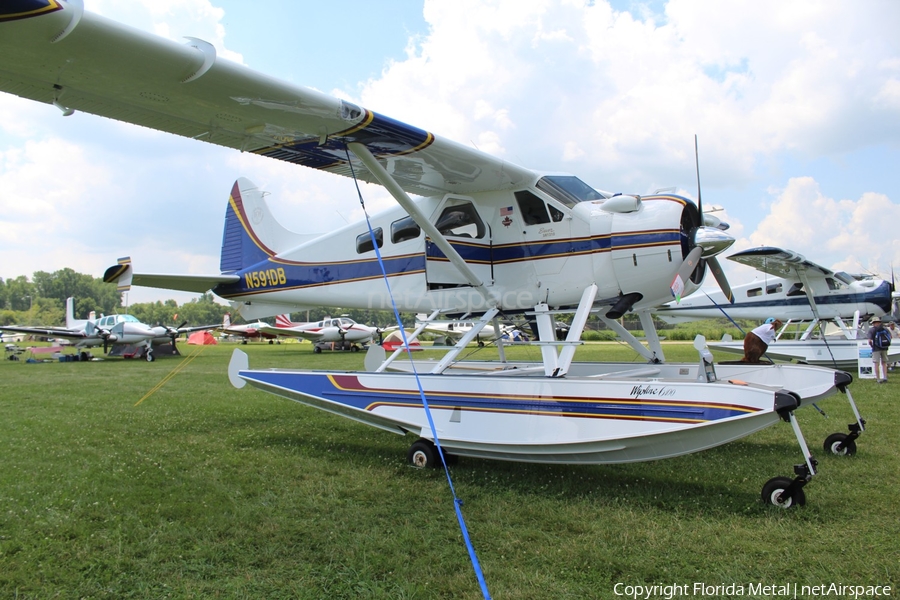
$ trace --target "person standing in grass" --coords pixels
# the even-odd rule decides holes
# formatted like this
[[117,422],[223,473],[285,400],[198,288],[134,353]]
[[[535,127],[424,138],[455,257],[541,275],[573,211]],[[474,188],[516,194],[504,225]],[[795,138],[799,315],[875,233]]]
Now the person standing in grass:
[[765,352],[770,344],[774,342],[778,331],[782,326],[782,322],[778,318],[770,317],[760,326],[754,329],[744,337],[744,355],[740,362],[753,363],[755,364],[760,362],[760,358]]
[[888,349],[891,344],[891,335],[890,331],[884,328],[880,317],[876,317],[871,321],[872,326],[869,330],[868,335],[869,344],[872,349],[872,357],[876,381],[878,383],[887,383]]

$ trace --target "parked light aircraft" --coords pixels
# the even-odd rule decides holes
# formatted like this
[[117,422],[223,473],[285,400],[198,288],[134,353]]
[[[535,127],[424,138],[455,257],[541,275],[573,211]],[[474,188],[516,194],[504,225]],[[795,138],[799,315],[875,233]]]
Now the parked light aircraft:
[[763,320],[771,316],[778,316],[782,321],[793,320],[810,321],[814,319],[852,319],[857,313],[862,321],[891,311],[892,284],[884,280],[872,277],[855,276],[825,268],[792,251],[771,247],[757,247],[728,256],[729,260],[752,267],[764,273],[766,277],[733,288],[734,303],[730,304],[721,292],[713,292],[707,295],[695,294],[679,303],[670,302],[653,311],[660,318],[671,323],[723,317],[723,310],[733,319]]
[[[270,345],[277,336],[263,331],[263,328],[271,326],[267,322],[261,321],[246,324],[232,325],[231,322],[230,314],[226,313],[223,318],[223,324],[219,329],[224,335],[239,337],[243,338],[245,344],[249,339],[269,340]],[[129,261],[129,258],[120,259],[120,265],[125,261]]]
[[[457,341],[478,325],[477,321],[453,320],[429,320],[428,315],[421,313],[417,317],[417,324],[425,324],[423,331],[429,333],[442,335]],[[508,339],[512,339],[517,327],[513,325],[501,325],[495,329],[492,324],[481,327],[476,339],[480,345],[484,345],[483,339],[496,339],[505,335]],[[516,335],[518,339],[521,332]]]
[[276,326],[267,325],[260,330],[265,333],[280,336],[296,337],[313,341],[314,343],[323,342],[346,342],[351,344],[351,350],[359,350],[358,344],[368,342],[379,336],[379,328],[360,324],[345,316],[334,318],[328,317],[318,322],[292,322],[288,313],[276,317]]
[[[865,339],[865,330],[870,317],[886,315],[892,308],[893,283],[878,278],[833,271],[812,262],[792,251],[771,247],[758,247],[731,255],[727,259],[755,268],[765,274],[766,278],[734,287],[734,303],[729,305],[721,293],[695,294],[678,304],[672,302],[654,310],[658,317],[669,322],[677,322],[726,316],[761,321],[769,317],[778,317],[785,323],[774,343],[765,353],[771,359],[800,361],[805,363],[855,370],[859,355],[858,337]],[[743,342],[724,341],[709,343],[714,349],[743,354]],[[892,351],[900,358],[900,347]],[[828,335],[827,324],[833,331]]]
[[74,318],[74,298],[67,298],[66,327],[53,327],[45,328],[8,326],[0,327],[0,330],[72,340],[76,348],[98,347],[102,346],[105,354],[113,346],[135,346],[142,349],[146,360],[151,362],[155,360],[154,347],[171,343],[174,351],[176,338],[184,333],[215,328],[215,325],[192,327],[184,327],[184,323],[178,327],[152,326],[141,322],[132,315],[118,314],[80,320]]
[[[251,385],[389,431],[419,435],[408,456],[415,465],[438,462],[437,437],[445,451],[461,455],[549,463],[609,463],[651,460],[694,452],[741,438],[782,419],[791,423],[805,457],[792,478],[776,477],[763,486],[763,500],[784,507],[804,503],[803,487],[815,473],[815,461],[803,440],[794,411],[801,405],[844,390],[854,409],[846,374],[807,366],[726,367],[727,379],[717,379],[700,340],[698,364],[666,365],[649,309],[698,288],[709,265],[722,287],[728,288],[715,257],[734,241],[690,199],[667,192],[642,196],[599,191],[575,176],[528,169],[319,92],[278,81],[218,57],[212,45],[192,37],[184,46],[84,12],[80,2],[31,0],[6,7],[0,27],[0,90],[60,107],[64,115],[84,111],[382,185],[400,205],[371,218],[371,227],[356,223],[319,237],[292,233],[272,219],[257,188],[242,178],[234,185],[229,202],[219,273],[202,276],[140,275],[127,265],[106,275],[121,283],[203,292],[209,289],[233,302],[249,320],[314,306],[339,306],[382,309],[393,305],[381,281],[388,280],[399,311],[480,315],[475,326],[439,361],[428,362],[417,377],[398,366],[396,352],[381,362],[373,345],[370,373],[250,370],[244,354],[236,350],[229,372],[233,383]],[[500,314],[530,313],[537,325],[542,361],[537,365],[462,365],[457,358],[469,342]],[[593,310],[652,365],[583,365],[572,360],[585,323]],[[631,310],[644,322],[648,347],[631,336],[615,320]],[[553,316],[556,310],[575,311],[571,328],[564,342],[553,336]],[[847,452],[852,434],[825,445],[828,451]],[[435,427],[429,424],[422,395],[427,398]]]

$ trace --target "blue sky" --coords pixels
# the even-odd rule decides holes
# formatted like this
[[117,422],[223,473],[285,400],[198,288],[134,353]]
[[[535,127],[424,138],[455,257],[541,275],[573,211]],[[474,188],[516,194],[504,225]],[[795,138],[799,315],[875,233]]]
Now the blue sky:
[[[900,271],[900,174],[900,35],[900,3],[889,0],[864,2],[688,1],[651,2],[560,0],[310,2],[282,0],[257,4],[232,0],[85,0],[86,9],[175,40],[194,35],[215,44],[220,55],[270,75],[349,99],[378,112],[535,169],[572,172],[599,189],[645,194],[669,186],[695,198],[693,135],[699,135],[704,206],[720,205],[738,240],[735,249],[777,244],[830,268],[890,274],[892,265]],[[139,272],[217,273],[224,205],[234,179],[244,175],[271,193],[270,206],[288,228],[304,232],[328,231],[361,216],[350,180],[78,113],[64,119],[55,108],[0,94],[0,277],[8,278],[67,267],[98,276],[120,256],[131,255]],[[382,189],[368,185],[363,193],[372,210],[393,202]],[[134,289],[130,301],[175,297],[181,302],[193,296]],[[752,280],[754,271],[723,261],[734,284]]]

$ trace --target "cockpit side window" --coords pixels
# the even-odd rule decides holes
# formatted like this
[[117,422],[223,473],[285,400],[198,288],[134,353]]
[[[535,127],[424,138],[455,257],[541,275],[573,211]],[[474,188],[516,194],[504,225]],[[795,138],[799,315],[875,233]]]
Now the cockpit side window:
[[529,191],[518,191],[514,194],[525,225],[533,225],[546,223],[550,222],[550,219],[545,202]]
[[575,176],[545,176],[537,182],[536,187],[564,205],[570,208],[581,202],[607,199],[605,195],[595,190]]
[[446,206],[434,225],[442,235],[459,237],[476,238],[483,238],[485,234],[485,226],[471,202],[463,202]]

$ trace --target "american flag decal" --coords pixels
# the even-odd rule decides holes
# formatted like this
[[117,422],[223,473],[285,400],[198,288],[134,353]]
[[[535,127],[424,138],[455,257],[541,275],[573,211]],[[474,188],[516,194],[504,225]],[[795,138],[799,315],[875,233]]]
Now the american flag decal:
[[506,216],[511,215],[513,211],[513,207],[511,206],[507,206],[509,207],[502,207],[500,210],[500,215],[502,216]]

